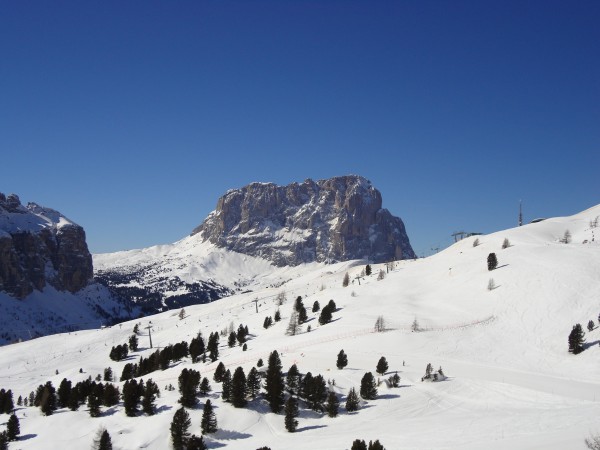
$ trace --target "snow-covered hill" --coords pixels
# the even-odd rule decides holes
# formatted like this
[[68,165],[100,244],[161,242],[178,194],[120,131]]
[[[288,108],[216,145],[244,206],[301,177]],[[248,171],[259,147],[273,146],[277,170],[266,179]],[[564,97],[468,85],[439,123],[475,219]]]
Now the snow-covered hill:
[[[0,386],[24,397],[49,379],[57,387],[64,376],[75,382],[100,374],[109,366],[119,376],[125,364],[148,356],[156,349],[201,335],[245,324],[251,333],[247,351],[238,346],[230,349],[222,336],[219,361],[192,363],[189,358],[148,375],[162,388],[156,416],[126,417],[122,405],[104,409],[101,418],[90,418],[85,406],[74,412],[64,408],[45,418],[36,407],[17,407],[23,438],[10,448],[35,449],[89,448],[98,429],[106,426],[117,449],[169,449],[169,426],[178,405],[179,392],[163,390],[168,383],[176,387],[182,368],[194,368],[210,379],[213,391],[208,396],[216,407],[219,432],[205,437],[209,448],[295,450],[311,445],[321,449],[349,449],[354,439],[379,439],[386,449],[584,449],[583,438],[600,431],[600,380],[598,314],[600,310],[600,246],[592,223],[600,216],[600,205],[573,216],[553,219],[488,235],[468,238],[427,259],[397,262],[393,268],[374,264],[372,275],[361,277],[365,262],[356,261],[328,265],[316,264],[276,270],[249,258],[245,260],[188,242],[190,250],[213,255],[213,265],[186,268],[191,277],[195,270],[207,274],[222,263],[231,265],[232,279],[245,272],[257,275],[246,279],[253,292],[236,294],[214,303],[185,307],[185,319],[180,319],[176,310],[107,328],[50,336],[0,348]],[[294,363],[302,373],[322,374],[341,400],[340,415],[334,419],[308,409],[301,400],[298,432],[287,433],[282,414],[271,413],[262,394],[240,410],[220,399],[222,386],[211,379],[220,360],[233,372],[239,365],[247,371],[276,348],[280,354],[285,372]],[[390,363],[386,378],[397,371],[402,378],[399,389],[380,384],[377,399],[364,401],[357,413],[347,413],[343,406],[350,387],[358,388],[365,371],[373,372],[381,355]],[[154,349],[148,349],[148,338],[140,335],[141,347],[128,361],[115,362],[108,358],[111,347],[126,342],[137,322],[141,331],[151,324]],[[299,335],[285,335],[295,297],[302,296],[309,318]],[[586,349],[577,356],[567,352],[567,337],[575,323],[581,323],[586,331]],[[310,312],[314,300],[324,306],[332,298],[338,306],[331,323],[319,326],[317,313]],[[449,380],[437,383],[421,383],[427,363],[442,367]],[[204,396],[197,407],[188,411],[192,420],[190,433],[199,434]],[[262,322],[279,308],[283,320],[264,330]],[[343,348],[350,362],[343,370],[336,369],[336,355]],[[487,271],[487,257],[492,251],[497,254],[498,268]],[[386,321],[386,332],[374,332],[374,325],[380,315]],[[135,264],[140,253],[123,253],[121,259]],[[169,248],[157,247],[152,250],[168,260]],[[346,271],[352,280],[348,288],[341,285]],[[567,229],[572,237],[570,243],[562,243]],[[594,320],[595,328],[587,333],[588,320]],[[283,291],[287,301],[277,305]],[[9,418],[0,415],[0,427]],[[488,290],[491,278],[496,288]],[[505,238],[511,245],[502,249]]]

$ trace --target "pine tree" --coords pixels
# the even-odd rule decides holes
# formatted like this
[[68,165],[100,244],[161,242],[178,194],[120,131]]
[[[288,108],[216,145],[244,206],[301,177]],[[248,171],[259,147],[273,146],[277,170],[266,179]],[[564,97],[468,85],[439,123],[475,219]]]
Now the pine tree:
[[218,383],[222,382],[226,369],[224,363],[221,361],[215,370],[213,377],[214,381]]
[[270,354],[266,376],[265,388],[266,392],[265,396],[272,411],[276,413],[280,412],[284,402],[284,386],[281,361],[278,352],[275,350]]
[[195,406],[197,402],[198,389],[200,382],[200,373],[193,369],[183,369],[178,379],[180,396],[179,402],[182,406],[191,408]]
[[206,395],[211,391],[211,387],[209,381],[207,377],[204,377],[201,382],[199,390],[200,390],[201,395]]
[[300,331],[300,327],[299,323],[298,314],[296,311],[293,311],[290,317],[290,319],[287,330],[286,329],[286,334],[293,336],[297,335]]
[[391,377],[390,378],[390,382],[393,388],[395,388],[399,387],[400,379],[400,377],[397,372]]
[[135,334],[134,334],[130,336],[128,341],[129,343],[129,348],[133,351],[137,351],[138,349],[138,344],[139,344],[137,335]]
[[490,271],[494,270],[497,266],[498,263],[497,258],[495,253],[490,253],[488,256],[487,261],[488,271]]
[[259,358],[259,360],[257,362],[257,367],[262,367],[264,364],[263,360],[261,359],[263,358]]
[[197,437],[199,436],[193,435],[188,439],[186,450],[207,450],[207,448],[203,438],[203,436]]
[[232,378],[231,373],[229,369],[227,369],[223,377],[222,384],[222,393],[221,397],[222,397],[224,401],[229,402],[231,397],[231,386]]
[[57,391],[57,401],[58,407],[63,408],[67,406],[68,400],[71,393],[72,385],[71,381],[64,378],[61,382]]
[[359,398],[357,393],[354,387],[352,387],[349,392],[347,398],[345,407],[348,412],[353,412],[358,410],[359,404]]
[[347,366],[348,362],[348,358],[343,349],[341,349],[337,356],[337,360],[336,364],[337,368],[341,370],[342,369]]
[[377,396],[377,388],[373,374],[370,372],[366,372],[361,381],[361,385],[360,392],[361,397],[366,400],[374,400]]
[[238,367],[235,371],[231,383],[231,391],[230,398],[231,402],[234,407],[239,408],[246,406],[247,402],[246,398],[247,394],[247,380],[244,372],[242,367]]
[[20,433],[20,424],[17,417],[13,412],[9,418],[7,424],[6,434],[8,441],[15,441]]
[[93,393],[90,393],[88,396],[87,401],[89,412],[90,417],[100,417],[100,408],[101,402],[99,398]]
[[585,334],[580,324],[576,324],[573,328],[570,334],[568,339],[569,347],[569,352],[574,353],[572,354],[577,354],[583,351],[583,345],[585,342]]
[[100,450],[112,450],[112,443],[110,435],[106,429],[103,429],[100,436],[98,443],[97,449]]
[[366,276],[370,276],[372,272],[372,269],[370,265],[371,264],[367,264],[365,267],[365,274]]
[[318,320],[320,325],[324,325],[332,321],[332,311],[328,304],[321,311],[321,313]]
[[247,391],[250,398],[254,399],[258,394],[260,390],[261,384],[260,377],[256,368],[252,367],[248,374],[247,381]]
[[385,374],[389,367],[386,358],[382,356],[379,360],[376,367],[376,372],[381,375],[383,376]]
[[264,318],[263,326],[266,330],[267,329],[272,325],[272,318],[269,316],[268,316]]
[[217,360],[219,355],[218,347],[219,341],[219,335],[216,331],[210,335],[207,347],[211,361],[213,361],[213,362]]
[[0,450],[8,450],[8,439],[6,431],[2,431],[4,432],[0,432]]
[[279,322],[281,319],[281,314],[279,309],[277,309],[275,313],[273,318],[275,322]]
[[296,418],[299,414],[298,407],[298,403],[296,399],[291,395],[285,403],[285,417],[284,421],[285,423],[285,428],[290,432],[295,432],[297,428],[298,422]]
[[305,308],[304,305],[301,305],[300,309],[298,311],[298,323],[301,324],[305,323],[308,319],[307,313]]
[[203,434],[209,434],[213,433],[217,431],[217,420],[209,398],[204,405],[203,413],[201,421],[201,428]]
[[154,383],[152,379],[148,379],[145,384],[144,389],[142,404],[142,410],[145,414],[150,415],[154,415],[156,412],[155,398],[160,395],[160,391],[156,383]]
[[108,382],[112,382],[113,380],[113,372],[111,367],[109,367],[104,369],[104,376],[103,380]]
[[385,450],[385,448],[380,444],[379,440],[377,440],[374,442],[369,441],[369,445],[367,450]]
[[103,406],[110,407],[118,404],[119,400],[120,392],[119,394],[119,389],[112,384],[106,383],[104,387],[103,400]]
[[197,334],[199,335],[191,340],[189,347],[189,352],[193,362],[197,362],[199,358],[205,351],[205,344],[201,334]]
[[293,364],[288,371],[286,377],[286,381],[288,392],[292,395],[298,394],[298,390],[300,379],[300,373],[296,365],[297,364]]
[[347,272],[346,272],[343,279],[343,284],[342,282],[343,287],[347,287],[348,286],[350,281],[349,277],[349,273]]
[[327,401],[326,410],[329,417],[334,418],[338,415],[339,411],[339,400],[336,395],[335,392],[331,391],[328,394]]
[[358,439],[354,441],[352,445],[351,450],[368,450],[366,442],[363,440]]
[[236,344],[237,337],[235,332],[231,332],[229,335],[228,340],[228,346],[231,348],[235,346]]
[[594,323],[593,320],[589,320],[588,325],[587,327],[589,332],[593,331],[594,327]]
[[320,305],[318,301],[316,301],[313,303],[312,312],[318,312],[320,309]]
[[42,387],[42,391],[39,405],[42,412],[45,416],[52,415],[57,408],[57,401],[56,396],[55,389],[50,381],[49,381]]
[[185,450],[185,445],[189,437],[189,432],[188,432],[191,422],[189,415],[183,406],[175,412],[170,428],[171,437],[173,448],[176,450]]
[[138,405],[140,397],[139,388],[136,380],[127,380],[123,386],[123,392],[122,394],[125,413],[128,417],[136,417],[138,410]]

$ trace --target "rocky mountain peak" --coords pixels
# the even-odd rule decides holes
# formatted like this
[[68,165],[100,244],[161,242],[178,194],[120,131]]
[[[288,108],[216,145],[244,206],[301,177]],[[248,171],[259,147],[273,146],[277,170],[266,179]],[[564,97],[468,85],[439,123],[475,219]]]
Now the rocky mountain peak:
[[18,298],[23,298],[34,290],[43,290],[47,282],[59,290],[75,292],[86,286],[93,276],[92,259],[87,246],[83,228],[68,219],[57,211],[32,203],[23,206],[16,194],[5,195],[0,192],[0,290]]
[[415,257],[401,219],[391,215],[388,210],[382,208],[382,198],[380,192],[372,186],[370,181],[361,176],[349,175],[315,181],[308,179],[303,182],[280,186],[273,183],[252,183],[244,187],[227,191],[218,201],[216,208],[192,234],[196,234],[216,245],[234,251],[268,259],[278,266],[293,265],[309,262],[331,262],[355,259],[367,259],[375,263]]

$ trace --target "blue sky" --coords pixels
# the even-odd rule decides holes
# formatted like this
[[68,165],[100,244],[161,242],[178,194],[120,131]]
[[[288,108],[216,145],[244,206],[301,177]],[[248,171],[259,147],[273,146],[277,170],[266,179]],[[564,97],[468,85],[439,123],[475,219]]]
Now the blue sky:
[[600,202],[600,2],[596,1],[266,1],[21,1],[0,2],[0,190],[57,209],[86,228],[89,248],[96,253],[174,242],[188,234],[215,206],[220,194],[253,181],[271,181],[279,184],[351,173],[364,175],[382,192],[384,207],[403,219],[415,251],[421,256],[450,243],[450,234],[458,230],[490,232],[516,225],[519,199],[523,199],[525,219],[572,214]]

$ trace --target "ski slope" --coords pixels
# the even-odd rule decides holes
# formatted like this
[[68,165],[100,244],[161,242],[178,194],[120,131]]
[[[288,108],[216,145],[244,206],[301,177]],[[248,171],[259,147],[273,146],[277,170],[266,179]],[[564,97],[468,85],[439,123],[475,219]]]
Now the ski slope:
[[[187,359],[167,369],[147,375],[162,388],[156,416],[126,417],[122,405],[103,410],[102,418],[90,418],[85,406],[78,411],[60,410],[50,417],[42,417],[38,408],[17,407],[22,437],[10,449],[89,449],[99,427],[107,427],[115,449],[170,449],[169,425],[178,406],[179,392],[163,390],[169,382],[175,386],[181,369],[192,367],[210,378],[219,432],[205,437],[209,448],[300,450],[309,444],[325,450],[349,449],[354,439],[378,439],[389,450],[474,449],[585,449],[583,438],[600,431],[600,331],[597,327],[600,310],[600,229],[589,225],[600,215],[600,205],[576,215],[558,218],[478,237],[480,244],[474,248],[472,236],[427,259],[400,262],[380,281],[377,274],[386,266],[374,264],[372,275],[358,279],[365,263],[357,261],[329,265],[315,264],[268,272],[271,282],[255,283],[253,292],[235,295],[212,303],[185,308],[186,317],[180,321],[177,310],[107,328],[54,335],[0,348],[0,387],[13,390],[16,399],[49,380],[57,387],[65,376],[75,383],[111,367],[118,376],[127,361],[116,362],[109,360],[110,347],[127,342],[136,322],[142,330],[151,323],[154,349],[192,338],[200,331],[206,340],[211,332],[247,324],[252,337],[245,352],[239,347],[229,348],[222,336],[219,361],[193,364]],[[221,385],[212,381],[212,374],[220,360],[233,372],[238,365],[247,371],[276,348],[280,354],[285,372],[295,362],[302,373],[320,374],[336,383],[333,388],[341,399],[340,414],[336,419],[308,410],[302,403],[297,433],[286,432],[282,414],[272,414],[262,395],[240,410],[220,399]],[[345,412],[345,396],[351,387],[359,388],[364,372],[374,372],[379,357],[385,356],[389,364],[388,375],[397,371],[401,378],[401,388],[393,389],[381,383],[377,400],[363,401],[358,413]],[[295,298],[302,295],[312,330],[292,337],[285,334]],[[567,337],[574,323],[581,323],[586,331],[587,349],[577,356],[567,353]],[[315,299],[323,306],[333,298],[338,308],[331,323],[320,327],[317,313],[310,312]],[[427,363],[443,368],[448,380],[437,383],[421,383]],[[274,315],[279,292],[285,292],[287,301],[279,307],[283,319],[265,331],[262,325],[265,317]],[[188,410],[192,419],[191,433],[199,435],[203,398],[196,409]],[[147,337],[140,337],[140,348],[128,362],[150,355]],[[334,364],[340,348],[348,355],[349,366],[339,371]],[[498,256],[498,268],[488,272],[486,260],[491,251]],[[380,333],[373,332],[377,317],[384,316],[387,331]],[[571,244],[560,243],[567,229],[573,235]],[[347,271],[352,283],[342,288],[342,278]],[[587,333],[587,322],[592,318],[597,328]],[[491,277],[497,287],[490,291],[487,287]],[[9,417],[1,415],[0,430]],[[502,250],[505,237],[512,245]],[[420,331],[411,330],[416,318]]]

